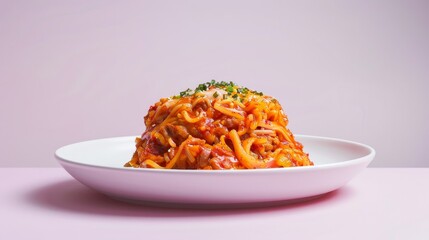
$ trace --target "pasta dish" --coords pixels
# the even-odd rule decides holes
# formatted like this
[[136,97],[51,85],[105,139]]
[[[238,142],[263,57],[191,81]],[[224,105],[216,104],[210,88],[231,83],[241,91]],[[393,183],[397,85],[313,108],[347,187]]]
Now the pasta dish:
[[262,93],[238,86],[232,82],[217,82],[213,80],[200,85],[194,90],[188,89],[175,96],[161,99],[151,107],[144,118],[146,129],[140,138],[136,138],[136,149],[130,161],[125,164],[126,167],[167,169],[203,169],[208,170],[231,169],[278,168],[314,165],[307,155],[303,150],[303,146],[296,141],[291,131],[287,128],[288,119],[277,100]]

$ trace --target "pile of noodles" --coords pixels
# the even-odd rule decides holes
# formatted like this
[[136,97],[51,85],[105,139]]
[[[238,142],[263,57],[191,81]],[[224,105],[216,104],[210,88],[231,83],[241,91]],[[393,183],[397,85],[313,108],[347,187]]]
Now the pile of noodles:
[[180,95],[162,99],[150,107],[149,111],[145,118],[146,131],[142,134],[141,138],[136,138],[136,150],[131,160],[124,166],[140,168],[183,169],[244,169],[288,167],[313,165],[307,154],[303,152],[303,146],[296,141],[291,131],[287,128],[288,120],[277,100],[270,96],[238,86],[231,82],[218,82],[212,81],[198,86],[195,90],[187,90],[180,93]]

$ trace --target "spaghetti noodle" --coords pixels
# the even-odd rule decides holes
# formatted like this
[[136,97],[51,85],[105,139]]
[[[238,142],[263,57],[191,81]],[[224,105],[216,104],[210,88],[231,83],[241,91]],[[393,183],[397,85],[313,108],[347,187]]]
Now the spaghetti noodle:
[[136,150],[131,160],[125,164],[125,167],[171,169],[205,169],[209,170],[228,169],[244,169],[289,167],[313,165],[307,154],[303,152],[303,146],[296,141],[291,131],[287,128],[288,120],[277,100],[270,96],[238,86],[231,82],[217,82],[213,81],[201,84],[194,90],[189,89],[169,98],[163,98],[152,106],[144,119],[147,128],[140,138],[136,138]]

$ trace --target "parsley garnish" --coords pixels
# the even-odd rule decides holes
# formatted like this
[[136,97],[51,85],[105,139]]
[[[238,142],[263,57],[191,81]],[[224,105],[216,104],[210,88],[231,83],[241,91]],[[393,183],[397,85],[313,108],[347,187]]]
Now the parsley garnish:
[[[245,97],[249,92],[258,95],[262,96],[264,94],[261,92],[259,92],[251,90],[245,87],[241,87],[237,86],[234,82],[230,81],[231,82],[226,82],[224,81],[218,82],[214,80],[209,81],[211,82],[202,83],[204,84],[199,84],[194,90],[188,89],[179,93],[179,95],[173,96],[174,99],[178,98],[192,96],[200,92],[206,91],[211,89],[216,88],[222,89],[227,92],[227,94],[223,94],[223,99],[228,99],[226,98],[231,97],[237,100],[238,99],[242,101],[244,101]],[[216,91],[213,95],[214,98],[217,98],[220,94]]]
[[180,92],[179,96],[182,97],[186,96],[190,96],[190,94],[192,90],[188,88],[187,90]]
[[203,91],[206,91],[207,89],[207,85],[205,84],[199,84],[197,88],[195,89],[195,93]]

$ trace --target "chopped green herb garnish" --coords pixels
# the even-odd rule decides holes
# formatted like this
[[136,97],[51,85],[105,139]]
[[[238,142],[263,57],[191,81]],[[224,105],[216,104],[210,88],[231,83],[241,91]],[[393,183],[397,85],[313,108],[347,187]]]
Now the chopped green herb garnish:
[[240,87],[242,88],[238,88],[237,91],[238,93],[247,94],[249,90],[249,89],[245,87]]
[[[240,101],[244,101],[245,97],[249,92],[258,95],[262,96],[263,94],[262,92],[252,91],[245,87],[241,87],[237,86],[234,82],[230,81],[231,82],[220,81],[222,82],[217,82],[214,80],[209,81],[211,82],[202,83],[204,84],[199,84],[194,90],[188,89],[179,93],[179,95],[178,95],[171,97],[175,99],[183,97],[193,96],[197,93],[209,90],[215,88],[217,88],[222,89],[228,93],[224,94],[223,95],[223,99],[228,99],[226,98],[231,97],[235,99],[239,99]],[[216,98],[220,95],[217,91],[213,93],[213,97]]]
[[262,92],[254,91],[250,91],[253,93],[257,95],[263,96],[262,95],[264,94]]
[[192,90],[188,88],[187,90],[180,92],[179,96],[182,97],[186,96],[190,96],[190,94]]
[[195,93],[203,91],[206,91],[207,89],[207,85],[205,84],[199,84],[197,88],[195,89]]

